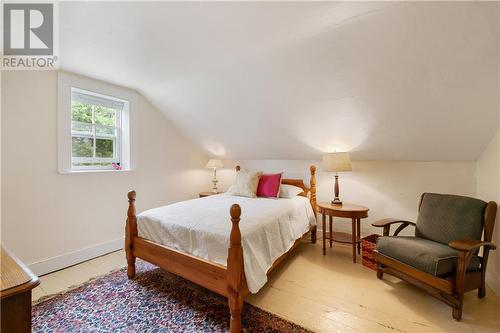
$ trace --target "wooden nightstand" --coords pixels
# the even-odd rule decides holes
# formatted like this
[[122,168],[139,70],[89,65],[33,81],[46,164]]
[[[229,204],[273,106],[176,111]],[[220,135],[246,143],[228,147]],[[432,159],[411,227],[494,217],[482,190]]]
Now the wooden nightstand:
[[213,195],[223,193],[221,192],[216,192],[218,193],[210,192],[200,192],[199,195],[200,199],[201,198]]
[[[332,247],[332,242],[347,243],[352,244],[353,256],[353,262],[356,263],[356,247],[360,253],[360,244],[361,240],[360,233],[360,219],[368,217],[369,208],[354,204],[344,203],[340,205],[332,204],[329,202],[322,202],[318,204],[318,211],[322,216],[323,249],[323,255],[326,255],[326,240],[330,241],[330,247]],[[351,234],[340,232],[332,232],[332,217],[350,218],[352,225],[352,232]],[[329,216],[329,230],[327,233],[326,220],[326,216]]]

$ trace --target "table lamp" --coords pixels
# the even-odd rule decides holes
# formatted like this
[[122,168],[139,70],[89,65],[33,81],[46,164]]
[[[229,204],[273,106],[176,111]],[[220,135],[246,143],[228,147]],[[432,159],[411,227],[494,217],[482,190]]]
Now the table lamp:
[[217,169],[223,167],[223,164],[221,160],[217,159],[210,159],[207,164],[206,167],[207,168],[212,168],[214,172],[213,181],[212,179],[213,185],[212,192],[214,193],[218,193],[217,184],[218,180],[217,179]]
[[323,162],[324,170],[330,172],[335,172],[334,193],[335,196],[333,201],[331,203],[335,205],[341,205],[342,201],[339,198],[339,193],[338,172],[352,171],[352,167],[350,161],[349,153],[345,152],[336,152],[332,153],[327,153],[323,155]]

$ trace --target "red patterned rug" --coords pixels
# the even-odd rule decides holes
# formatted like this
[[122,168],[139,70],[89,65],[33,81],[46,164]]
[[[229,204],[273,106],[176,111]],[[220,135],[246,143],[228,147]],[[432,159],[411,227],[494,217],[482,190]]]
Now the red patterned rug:
[[[88,282],[81,286],[51,298],[42,300],[33,306],[33,332],[173,332],[227,332],[229,328],[229,310],[225,298],[186,280],[164,271],[150,264],[138,260],[136,277],[133,281],[127,278],[125,268]],[[245,332],[311,332],[299,326],[249,304],[245,303],[242,321]]]

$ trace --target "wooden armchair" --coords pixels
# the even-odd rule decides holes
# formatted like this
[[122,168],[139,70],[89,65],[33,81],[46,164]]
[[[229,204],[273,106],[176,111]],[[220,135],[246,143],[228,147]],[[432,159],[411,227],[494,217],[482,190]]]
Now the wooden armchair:
[[[395,219],[383,219],[371,225],[378,227],[383,227],[383,236],[378,239],[374,257],[378,263],[377,276],[381,280],[386,272],[421,288],[453,308],[452,315],[457,320],[461,320],[463,305],[463,296],[465,292],[478,289],[478,297],[482,298],[486,295],[485,284],[485,277],[489,251],[497,248],[491,242],[498,204],[494,202],[487,203],[477,199],[461,196],[425,193],[421,197],[417,223]],[[401,231],[409,225],[415,226],[415,236],[397,236]],[[393,236],[389,236],[390,228],[394,224],[399,224]],[[483,248],[482,256],[478,254],[480,248]]]

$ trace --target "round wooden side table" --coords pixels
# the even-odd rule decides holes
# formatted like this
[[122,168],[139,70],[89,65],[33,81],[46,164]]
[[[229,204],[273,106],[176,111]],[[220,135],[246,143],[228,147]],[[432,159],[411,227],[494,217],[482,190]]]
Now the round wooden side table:
[[[352,244],[353,258],[353,262],[356,263],[356,247],[359,255],[360,252],[360,245],[361,241],[360,232],[360,222],[362,218],[367,218],[368,214],[369,208],[362,206],[348,203],[344,203],[340,205],[332,204],[329,202],[321,202],[317,204],[319,213],[322,214],[323,255],[326,255],[326,240],[329,240],[331,248],[333,242],[345,243]],[[350,234],[342,232],[333,232],[332,227],[332,217],[350,218],[352,225],[352,233]],[[326,216],[329,216],[329,230],[327,230],[326,221]]]

